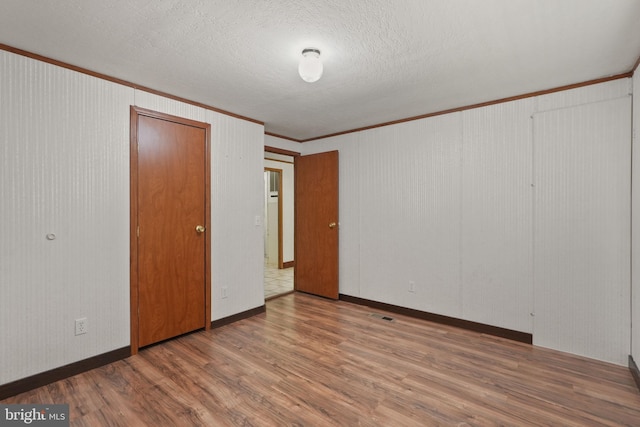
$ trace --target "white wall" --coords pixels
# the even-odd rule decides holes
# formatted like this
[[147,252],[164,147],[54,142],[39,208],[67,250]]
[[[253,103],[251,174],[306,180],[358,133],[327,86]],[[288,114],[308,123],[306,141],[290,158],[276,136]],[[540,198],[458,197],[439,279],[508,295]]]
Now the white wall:
[[535,106],[535,99],[524,99],[519,101],[462,112],[463,120],[462,183],[461,190],[461,257],[463,318],[525,332],[531,331],[531,315],[532,264],[531,241],[532,207],[531,190],[532,154],[530,113]]
[[[133,90],[57,67],[0,51],[0,146],[2,151],[0,175],[0,381],[4,383],[92,356],[129,345],[129,192],[128,188],[129,160],[128,135],[129,105],[133,103]],[[89,334],[74,337],[74,318],[88,317]],[[45,235],[56,234],[55,240],[47,240]]]
[[[259,125],[207,110],[207,122],[212,123],[212,162],[211,166],[212,186],[211,212],[212,236],[212,320],[221,319],[260,306],[264,305],[264,229],[255,225],[255,219],[263,217],[264,184],[263,167],[264,150],[263,145],[264,127]],[[222,287],[228,287],[228,298],[221,299]]]
[[631,98],[627,97],[542,112],[534,114],[534,305],[535,309],[534,344],[625,365],[629,354],[630,320],[630,297],[631,187]]
[[269,147],[273,147],[298,153],[303,149],[303,144],[293,141],[277,137],[270,135],[264,135],[264,145]]
[[[135,105],[212,124],[212,320],[220,319],[264,304],[262,284],[262,228],[253,226],[255,215],[262,215],[262,190],[263,126],[219,114],[6,52],[0,51],[0,250],[0,385],[129,345],[129,106]],[[85,335],[74,336],[74,319],[87,316],[89,332]],[[220,299],[222,285],[229,287],[229,298]],[[47,240],[45,235],[56,234],[55,240]]]
[[[350,134],[302,144],[302,154],[335,150],[340,151],[340,293],[530,333],[534,332],[534,294],[535,286],[533,250],[533,175],[534,155],[532,121],[534,113],[624,97],[629,95],[629,78],[602,84]],[[616,293],[624,284],[624,259],[630,253],[616,253]],[[615,354],[599,355],[595,351],[589,355],[622,364],[618,355],[626,349],[617,347]],[[617,192],[613,203],[623,210],[630,200]],[[616,332],[628,330],[628,322],[618,317]],[[628,292],[614,297],[616,307],[629,299]],[[416,293],[409,292],[409,281],[416,283]]]
[[633,78],[633,89],[639,93],[634,94],[633,99],[633,146],[632,169],[632,266],[632,298],[631,309],[632,313],[631,332],[631,354],[635,360],[636,364],[640,364],[640,146],[638,143],[638,134],[640,126],[640,74],[636,71]]

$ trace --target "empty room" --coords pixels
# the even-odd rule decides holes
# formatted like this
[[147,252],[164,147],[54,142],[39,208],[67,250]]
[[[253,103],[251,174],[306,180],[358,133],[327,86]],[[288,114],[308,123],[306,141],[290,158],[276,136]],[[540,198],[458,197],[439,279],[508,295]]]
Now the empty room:
[[62,1],[4,0],[0,4],[0,425],[147,426],[415,426],[639,426],[640,418],[640,152],[635,144],[640,116],[640,2],[636,0],[373,0],[369,1],[71,0]]

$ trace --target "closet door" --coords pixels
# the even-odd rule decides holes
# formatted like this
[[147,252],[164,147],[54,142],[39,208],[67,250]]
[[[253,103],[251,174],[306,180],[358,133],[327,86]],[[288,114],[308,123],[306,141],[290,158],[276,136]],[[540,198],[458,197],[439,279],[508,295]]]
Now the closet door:
[[210,294],[207,228],[209,215],[209,184],[208,143],[209,125],[141,109],[134,109],[132,120],[134,127],[133,158],[134,208],[135,233],[131,237],[135,239],[132,288],[132,345],[135,349],[202,328],[207,328]]
[[533,344],[624,365],[629,354],[630,318],[630,224],[631,98],[624,98],[535,114],[533,120],[534,142],[534,304],[535,310]]

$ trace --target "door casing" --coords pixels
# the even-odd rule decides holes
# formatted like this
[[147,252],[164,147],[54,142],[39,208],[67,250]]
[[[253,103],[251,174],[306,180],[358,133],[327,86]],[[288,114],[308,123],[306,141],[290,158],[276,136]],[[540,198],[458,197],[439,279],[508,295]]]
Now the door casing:
[[139,322],[138,318],[139,300],[139,294],[138,237],[138,116],[144,116],[169,121],[189,126],[200,128],[205,131],[205,222],[206,231],[204,236],[205,240],[205,269],[204,273],[205,293],[204,297],[205,329],[210,329],[211,321],[211,281],[210,232],[210,220],[211,216],[210,199],[211,190],[210,181],[211,171],[210,152],[210,137],[211,133],[210,124],[191,120],[137,107],[131,105],[130,112],[130,322],[131,354],[137,354],[139,346]]

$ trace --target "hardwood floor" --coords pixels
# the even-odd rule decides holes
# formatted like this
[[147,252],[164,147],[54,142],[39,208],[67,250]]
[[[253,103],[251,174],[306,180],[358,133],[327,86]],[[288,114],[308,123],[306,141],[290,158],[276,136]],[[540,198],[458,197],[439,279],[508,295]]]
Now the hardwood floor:
[[[640,395],[627,368],[621,367],[494,337],[373,310],[366,307],[294,293],[267,302],[267,312],[214,330],[195,333],[139,351],[138,355],[11,398],[1,403],[70,403],[71,426],[192,426],[261,426],[265,425],[328,426],[437,426],[599,426],[640,425]],[[371,313],[394,317],[390,322]]]

